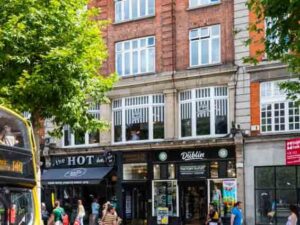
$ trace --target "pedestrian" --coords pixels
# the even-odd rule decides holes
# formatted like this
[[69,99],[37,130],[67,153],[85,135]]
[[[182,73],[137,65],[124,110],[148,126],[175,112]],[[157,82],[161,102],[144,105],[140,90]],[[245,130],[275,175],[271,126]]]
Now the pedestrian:
[[290,214],[288,218],[288,220],[286,224],[287,225],[297,225],[298,220],[298,216],[299,216],[297,207],[294,205],[290,205],[289,210],[290,208]]
[[46,208],[46,206],[44,202],[42,202],[41,205],[41,212],[42,220],[44,225],[47,225],[47,222],[49,218],[49,213]]
[[103,216],[100,222],[99,223],[99,224],[104,225],[117,225],[117,216],[115,211],[113,207],[111,206],[113,205],[107,204],[107,208],[104,212]]
[[215,210],[215,205],[212,203],[210,203],[209,206],[209,212],[207,216],[207,220],[206,225],[218,225],[220,221],[219,220],[219,215],[216,209]]
[[96,198],[94,198],[93,203],[91,205],[92,211],[92,215],[90,216],[92,216],[91,220],[90,225],[95,225],[97,220],[98,220],[99,216],[100,204],[99,206],[98,199]]
[[58,200],[56,200],[54,204],[54,208],[52,212],[51,216],[48,222],[48,224],[52,224],[52,220],[54,221],[54,225],[63,225],[63,216],[65,213],[63,208],[61,207],[60,206],[60,201]]
[[231,214],[230,225],[242,225],[243,221],[242,209],[242,205],[240,201],[236,202],[238,203],[235,203],[234,207],[231,212]]
[[84,207],[82,203],[82,200],[78,200],[78,204],[77,215],[76,219],[78,219],[78,220],[80,224],[80,225],[84,225],[83,220],[85,215],[85,211]]

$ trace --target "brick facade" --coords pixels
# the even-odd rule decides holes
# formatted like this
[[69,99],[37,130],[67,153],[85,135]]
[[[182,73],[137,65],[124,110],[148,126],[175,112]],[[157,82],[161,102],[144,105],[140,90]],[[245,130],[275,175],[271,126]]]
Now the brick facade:
[[171,71],[176,67],[176,71],[180,71],[188,69],[189,65],[189,30],[195,28],[217,24],[221,24],[221,58],[222,64],[233,64],[234,57],[233,44],[233,1],[223,1],[219,4],[195,9],[188,9],[188,1],[176,0],[156,0],[155,16],[142,19],[119,23],[114,23],[114,1],[102,0],[93,0],[90,5],[101,8],[101,13],[98,19],[105,19],[111,22],[107,29],[103,32],[107,42],[109,56],[104,68],[106,69],[105,73],[108,74],[115,71],[115,43],[121,41],[147,36],[154,35],[156,39],[156,73]]

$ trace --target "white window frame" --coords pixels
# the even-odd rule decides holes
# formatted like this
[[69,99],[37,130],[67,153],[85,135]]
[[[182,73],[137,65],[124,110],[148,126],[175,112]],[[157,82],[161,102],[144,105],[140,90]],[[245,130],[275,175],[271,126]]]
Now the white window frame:
[[175,179],[170,179],[168,180],[152,180],[152,216],[155,216],[156,214],[154,204],[155,201],[154,196],[154,185],[155,183],[170,182],[175,182],[176,186],[176,196],[177,194],[176,199],[176,217],[179,217],[179,190],[178,181]]
[[[144,74],[155,73],[156,61],[156,43],[155,36],[146,36],[148,37],[137,38],[115,43],[115,70],[118,74],[118,55],[121,54],[122,60],[122,73],[117,75],[123,77],[135,75],[140,75]],[[125,73],[125,58],[126,53],[129,53],[130,69],[129,75]],[[146,51],[145,59],[146,71],[144,72],[141,71],[142,66],[141,63],[141,53],[142,51]],[[133,54],[136,53],[137,51],[137,62],[136,62],[138,71],[134,73],[133,62]],[[153,63],[153,68],[150,68],[150,52],[154,50]],[[149,39],[153,39],[153,43],[152,45],[148,44]],[[125,50],[125,45],[127,44],[131,47],[130,48]],[[137,43],[137,48],[134,48],[133,45],[134,42]],[[146,45],[145,46],[141,46],[143,41],[145,41]],[[121,50],[117,49],[121,48]]]
[[220,3],[220,0],[215,1],[213,0],[195,0],[198,2],[194,5],[192,5],[192,1],[194,0],[189,0],[189,8],[191,9],[201,7],[212,5]]
[[[230,126],[229,121],[230,121],[229,106],[229,89],[225,86],[214,86],[212,87],[201,88],[186,90],[182,91],[178,93],[179,104],[178,108],[179,116],[178,115],[179,121],[179,138],[184,140],[185,139],[205,138],[222,137],[228,134],[230,130]],[[196,114],[196,104],[199,100],[199,98],[196,98],[196,91],[199,90],[206,89],[209,88],[210,90],[210,97],[209,97],[204,100],[209,100],[210,102],[210,128],[211,134],[207,135],[197,135],[197,127],[196,123],[197,119]],[[225,134],[215,134],[215,100],[219,100],[221,99],[226,99],[227,101],[227,133]],[[191,123],[192,128],[192,132],[191,136],[183,137],[182,138],[181,127],[181,117],[182,119],[181,110],[181,104],[185,104],[183,103],[190,103],[192,104],[191,109],[191,117],[192,125]],[[214,92],[216,88],[226,88],[227,90],[227,95],[225,96],[218,96],[216,97]],[[190,99],[185,100],[181,100],[180,98],[180,94],[184,92],[189,92],[190,90],[191,95]]]
[[[140,96],[128,97],[117,99],[112,101],[112,131],[111,136],[113,145],[117,145],[127,143],[140,143],[155,142],[159,142],[165,140],[163,139],[155,139],[153,138],[154,134],[153,123],[153,107],[156,106],[163,106],[164,110],[163,114],[164,126],[164,130],[165,128],[165,98],[163,94],[154,94],[150,95],[144,95]],[[125,114],[127,109],[135,109],[135,108],[139,109],[140,108],[148,108],[148,139],[146,140],[137,140],[133,141],[133,140],[126,141],[126,118]],[[122,140],[119,142],[115,142],[114,133],[115,133],[115,129],[114,112],[116,111],[121,111],[121,115],[122,119],[121,120]],[[129,106],[126,106],[125,103],[126,99],[131,99],[138,98],[141,97],[148,97],[148,103]],[[163,98],[163,103],[153,103],[153,96],[162,96]],[[114,107],[114,102],[115,102],[119,100],[121,104],[117,107]]]
[[[260,132],[263,134],[277,133],[294,132],[299,132],[300,130],[300,126],[299,124],[299,129],[289,129],[289,124],[290,126],[289,119],[289,103],[293,103],[294,102],[288,99],[287,100],[287,95],[283,92],[285,91],[280,90],[278,85],[282,82],[286,81],[284,80],[278,80],[274,81],[269,81],[260,83]],[[275,121],[276,117],[275,116],[275,109],[274,105],[276,104],[284,104],[284,126],[285,130],[275,130],[275,125],[276,127]],[[262,123],[263,118],[262,115],[263,110],[262,110],[264,105],[271,105],[271,117],[270,115],[271,121],[271,129],[272,130],[268,131],[269,130],[263,131],[263,126],[268,126],[267,123],[265,124]],[[300,117],[300,112],[299,115]]]
[[[155,15],[155,7],[156,1],[154,0],[144,0],[145,2],[145,15],[141,15],[140,12],[141,10],[140,5],[142,0],[136,0],[137,2],[137,16],[135,17],[133,17],[133,0],[115,0],[115,22],[118,23],[134,20],[150,17]],[[125,19],[125,2],[129,2],[129,13],[128,18]],[[149,5],[149,1],[153,1],[154,9],[153,7],[153,12],[150,12]],[[120,4],[121,10],[121,15],[118,16],[117,13],[118,13],[117,6],[119,4]],[[121,19],[118,19],[119,18]]]
[[[196,67],[210,65],[217,64],[221,63],[222,59],[221,58],[221,48],[222,50],[221,41],[221,28],[220,24],[210,26],[197,28],[189,31],[189,56],[190,66],[191,68]],[[208,40],[209,44],[208,43],[209,48],[208,53],[208,63],[202,64],[201,61],[202,61],[201,54],[201,49],[202,41],[200,40]],[[219,40],[219,53],[218,51],[219,56],[219,60],[217,61],[212,61],[212,39],[216,39],[218,38]],[[194,42],[198,42],[198,64],[194,65],[192,65],[192,43]],[[218,26],[219,30],[219,34],[217,35],[212,35],[212,28]],[[201,31],[208,29],[208,34],[206,35],[201,36]],[[198,34],[196,37],[192,37],[192,32],[197,32]]]
[[[89,144],[89,132],[86,132],[85,135],[85,143],[83,144],[75,144],[75,136],[74,132],[70,129],[69,125],[65,125],[64,129],[63,130],[63,135],[61,141],[61,146],[64,148],[84,147],[87,146],[89,147],[98,146],[100,145],[100,133],[99,136],[99,143],[97,143]],[[93,115],[96,119],[100,119],[100,104],[96,103],[98,104],[91,105],[88,111],[88,113]],[[65,141],[65,135],[64,130],[66,130],[68,129],[69,131],[71,136],[71,140],[69,145],[65,146],[64,139]],[[66,126],[66,129],[65,128]]]

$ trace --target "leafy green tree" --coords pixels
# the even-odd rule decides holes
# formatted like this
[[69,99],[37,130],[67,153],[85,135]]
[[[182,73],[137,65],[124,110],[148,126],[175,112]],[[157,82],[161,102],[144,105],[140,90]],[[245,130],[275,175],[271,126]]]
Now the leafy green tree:
[[[250,32],[255,32],[260,35],[265,30],[265,35],[262,35],[258,41],[265,44],[265,50],[259,50],[256,52],[256,56],[246,59],[246,62],[249,61],[253,63],[257,63],[257,58],[262,54],[266,53],[269,60],[278,60],[284,63],[288,66],[290,72],[299,78],[300,72],[300,0],[248,0],[248,7],[250,11],[256,15],[257,19],[255,23],[250,24],[249,28]],[[292,82],[284,82],[281,86],[287,93],[289,98],[299,101],[300,87],[299,79]],[[248,44],[253,43],[253,40],[249,39]],[[265,23],[265,29],[264,29],[260,25]]]
[[99,12],[96,8],[87,9],[88,0],[0,0],[0,103],[8,106],[20,112],[30,112],[33,126],[36,134],[41,120],[50,118],[57,128],[53,133],[59,136],[64,125],[69,124],[73,130],[84,130],[93,131],[107,127],[107,122],[95,119],[87,112],[90,105],[89,100],[100,103],[107,101],[106,92],[110,90],[116,80],[116,75],[104,76],[99,75],[101,66],[107,56],[107,50],[102,35],[101,30],[107,25],[107,21],[99,21],[95,19]]

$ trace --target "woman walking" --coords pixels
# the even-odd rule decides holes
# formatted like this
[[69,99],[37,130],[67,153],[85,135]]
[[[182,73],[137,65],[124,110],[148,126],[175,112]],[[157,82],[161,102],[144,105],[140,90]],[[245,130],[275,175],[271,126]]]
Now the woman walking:
[[78,200],[78,204],[77,215],[77,219],[80,223],[80,225],[84,225],[83,220],[85,215],[85,211],[84,207],[82,203],[82,200]]
[[290,214],[288,218],[288,220],[286,224],[287,225],[297,225],[298,218],[299,214],[298,216],[298,210],[296,206],[294,205],[290,205],[289,210],[290,208]]
[[107,207],[106,211],[105,211],[101,220],[99,224],[104,225],[117,225],[117,216],[115,212],[113,207],[109,204],[108,203]]

